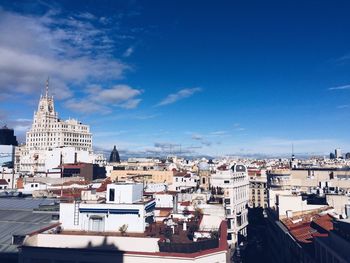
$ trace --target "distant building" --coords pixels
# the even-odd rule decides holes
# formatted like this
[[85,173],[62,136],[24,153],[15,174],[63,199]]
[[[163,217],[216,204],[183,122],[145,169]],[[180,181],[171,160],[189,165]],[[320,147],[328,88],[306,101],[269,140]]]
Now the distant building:
[[258,207],[267,208],[267,180],[266,171],[258,170],[250,170],[248,171],[249,179],[249,185],[250,183],[249,192],[249,203],[250,207]]
[[34,114],[32,126],[30,130],[26,134],[26,145],[19,148],[20,155],[19,162],[19,171],[33,174],[47,171],[45,162],[47,158],[47,152],[59,147],[74,147],[75,151],[84,151],[92,154],[92,136],[88,125],[84,125],[80,122],[74,119],[64,120],[59,119],[58,114],[54,108],[54,100],[52,96],[49,96],[49,86],[47,81],[45,95],[40,97],[37,111]]
[[120,163],[120,157],[115,145],[114,146],[114,147],[110,155],[110,157],[109,162],[112,163]]
[[6,125],[1,128],[0,129],[0,145],[10,145],[17,146],[18,144],[16,136],[14,135],[14,131],[13,129],[9,129]]
[[334,153],[331,152],[329,156],[330,159],[335,159],[336,158]]
[[335,158],[338,158],[336,159],[342,158],[342,152],[340,148],[336,148],[338,149],[335,149]]
[[[3,167],[1,170],[3,173],[6,167],[7,168],[11,169],[14,167],[15,153],[15,148],[18,144],[16,137],[14,134],[14,130],[12,129],[7,128],[7,126],[3,126],[5,127],[0,128],[0,168]],[[13,171],[9,171],[10,174]]]
[[46,87],[46,91],[45,95],[40,97],[40,99],[37,112],[34,112],[33,125],[26,135],[26,146],[27,150],[49,150],[55,147],[72,146],[79,150],[92,151],[92,136],[88,125],[84,125],[80,122],[74,119],[70,119],[65,121],[58,118],[58,114],[54,108],[54,100],[52,96],[49,96],[49,87],[47,82]]
[[173,182],[173,176],[174,172],[173,171],[163,170],[114,170],[110,172],[110,177],[112,180],[121,181],[125,181],[130,180],[147,183],[163,183],[172,184]]
[[62,164],[61,167],[61,176],[64,177],[75,177],[77,176],[84,177],[86,181],[90,182],[97,179],[102,179],[106,178],[106,172],[105,167],[101,167],[96,164],[88,163],[75,163],[71,164]]
[[210,185],[210,174],[211,174],[210,170],[210,166],[207,162],[203,161],[198,164],[199,186],[199,187],[204,190],[208,190]]
[[350,152],[349,152],[345,154],[345,159],[350,159]]

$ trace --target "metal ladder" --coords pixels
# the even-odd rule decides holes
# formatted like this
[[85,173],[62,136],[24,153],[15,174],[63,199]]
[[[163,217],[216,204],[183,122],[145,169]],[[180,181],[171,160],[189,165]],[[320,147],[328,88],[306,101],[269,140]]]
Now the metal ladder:
[[79,210],[80,202],[75,201],[74,206],[74,225],[79,225]]

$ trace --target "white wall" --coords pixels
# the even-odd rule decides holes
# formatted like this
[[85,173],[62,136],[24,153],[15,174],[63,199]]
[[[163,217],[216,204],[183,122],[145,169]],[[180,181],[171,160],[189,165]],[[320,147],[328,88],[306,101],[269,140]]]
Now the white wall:
[[[113,203],[117,204],[122,203],[126,203],[131,204],[142,199],[143,193],[143,185],[141,184],[108,184],[107,187],[107,203]],[[114,201],[111,200],[111,193],[110,189],[114,189]]]
[[173,200],[174,196],[169,194],[156,194],[152,195],[154,196],[156,203],[156,207],[163,208],[172,208],[173,206]]
[[325,205],[308,205],[306,200],[302,200],[302,196],[295,196],[277,195],[277,200],[278,214],[281,217],[287,216],[287,211],[289,210],[293,212],[299,212],[317,209],[325,207]]
[[[89,257],[83,253],[76,253],[69,250],[64,250],[65,247],[72,248],[83,248],[88,246],[88,245],[97,247],[102,245],[115,246],[120,250],[129,252],[124,253],[122,259],[123,263],[152,263],[156,262],[173,263],[185,263],[189,262],[200,263],[226,263],[228,258],[227,251],[225,250],[209,253],[205,253],[201,252],[199,256],[193,257],[193,254],[188,254],[188,257],[183,256],[165,255],[168,253],[156,254],[159,250],[158,243],[159,238],[147,238],[100,236],[91,236],[67,235],[61,234],[57,235],[47,234],[40,234],[27,238],[25,242],[25,246],[44,247],[54,247],[63,248],[58,254],[53,256],[53,251],[42,251],[39,255],[36,250],[30,250],[30,247],[25,249],[26,252],[23,259],[23,255],[20,256],[20,263],[29,262],[29,258],[37,259],[42,258],[47,262],[54,263],[55,259],[73,261],[77,263],[86,262],[96,262],[96,257]],[[96,252],[100,262],[113,262],[113,258],[115,254]]]
[[84,203],[80,203],[78,208],[85,209],[92,209],[97,210],[102,209],[109,210],[107,209],[130,210],[138,210],[138,214],[119,214],[90,212],[79,212],[79,216],[78,225],[74,225],[74,215],[75,203],[60,203],[60,221],[64,230],[72,230],[91,231],[91,222],[90,218],[93,216],[98,216],[102,218],[103,222],[103,227],[102,231],[119,232],[119,228],[124,224],[128,225],[127,232],[144,232],[146,227],[145,218],[145,204],[100,204],[96,203],[92,204]]

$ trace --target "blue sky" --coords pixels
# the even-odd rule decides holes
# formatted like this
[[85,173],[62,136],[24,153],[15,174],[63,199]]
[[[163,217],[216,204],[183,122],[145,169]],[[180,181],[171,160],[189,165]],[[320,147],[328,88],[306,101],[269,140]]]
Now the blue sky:
[[51,88],[56,100],[56,106],[61,118],[74,117],[90,125],[94,136],[94,146],[98,149],[112,149],[114,144],[126,155],[132,153],[148,155],[179,151],[191,155],[216,155],[283,154],[290,153],[292,143],[297,154],[325,154],[337,147],[350,151],[349,135],[350,121],[350,32],[349,1],[60,1],[0,1],[0,121],[13,127],[21,138],[29,125],[47,77],[50,76]]

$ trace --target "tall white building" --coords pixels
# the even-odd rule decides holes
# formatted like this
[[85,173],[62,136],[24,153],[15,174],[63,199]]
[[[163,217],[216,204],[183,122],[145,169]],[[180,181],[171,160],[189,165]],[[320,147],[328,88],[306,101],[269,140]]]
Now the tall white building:
[[213,174],[211,176],[211,186],[221,190],[223,199],[223,203],[228,224],[228,233],[227,242],[233,247],[239,240],[239,236],[247,236],[248,216],[249,188],[249,179],[247,169],[243,164],[236,164],[224,169],[218,170]]
[[336,148],[338,149],[335,149],[335,158],[337,158],[337,159],[342,157],[342,152],[340,148]]
[[92,151],[92,136],[88,125],[84,125],[75,119],[71,119],[64,121],[58,118],[58,114],[54,108],[54,101],[53,96],[49,96],[49,87],[47,81],[45,96],[41,96],[40,99],[37,112],[34,112],[33,125],[26,135],[26,146],[27,150],[49,150],[56,147],[69,146],[73,146],[77,150]]
[[82,151],[92,153],[92,136],[88,125],[84,125],[80,122],[74,119],[64,120],[59,119],[58,114],[55,110],[53,96],[49,96],[49,84],[47,80],[45,95],[40,97],[37,111],[34,114],[32,126],[30,130],[26,134],[26,145],[20,148],[20,164],[19,168],[20,172],[26,172],[33,173],[46,171],[45,166],[46,158],[49,152],[58,147],[73,147],[76,152]]

